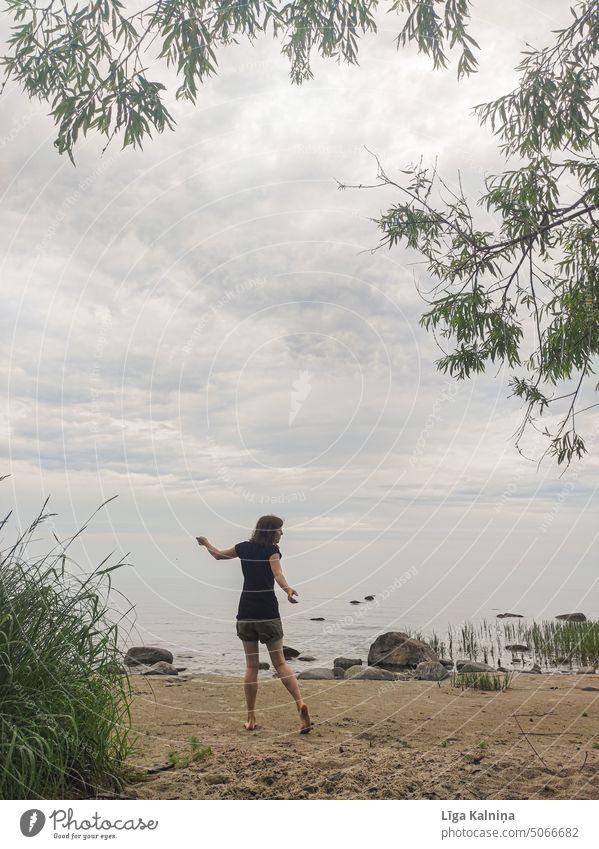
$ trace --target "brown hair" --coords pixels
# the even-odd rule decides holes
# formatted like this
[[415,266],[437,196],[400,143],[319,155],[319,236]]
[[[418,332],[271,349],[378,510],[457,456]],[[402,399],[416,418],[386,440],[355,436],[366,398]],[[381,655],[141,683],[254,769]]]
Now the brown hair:
[[284,520],[274,515],[266,515],[259,518],[254,531],[249,542],[264,544],[273,544],[276,531],[282,527]]

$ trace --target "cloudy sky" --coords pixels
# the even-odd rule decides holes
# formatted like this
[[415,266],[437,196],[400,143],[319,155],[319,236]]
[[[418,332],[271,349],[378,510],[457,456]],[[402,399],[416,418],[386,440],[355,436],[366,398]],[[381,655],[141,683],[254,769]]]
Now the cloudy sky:
[[392,176],[422,155],[452,182],[460,169],[466,189],[475,196],[485,176],[503,167],[494,140],[472,117],[471,106],[506,92],[515,84],[514,67],[526,41],[541,47],[569,12],[564,0],[476,2],[473,31],[482,46],[480,73],[457,84],[454,68],[438,73],[412,50],[396,51],[397,18],[381,14],[379,34],[362,41],[359,68],[314,61],[315,80],[296,88],[289,83],[286,61],[271,41],[221,50],[219,76],[204,84],[197,107],[169,99],[178,126],[133,151],[89,137],[77,145],[75,167],[53,149],[54,128],[46,105],[30,101],[13,85],[2,98],[2,217],[1,362],[4,402],[0,411],[0,436],[4,449],[2,506],[14,510],[12,529],[26,524],[49,495],[57,534],[71,534],[104,499],[119,495],[93,522],[76,554],[85,566],[112,552],[128,552],[133,568],[120,580],[133,600],[160,598],[175,584],[207,594],[216,586],[235,592],[240,580],[233,571],[216,575],[192,540],[202,533],[224,548],[246,537],[257,516],[270,511],[285,516],[284,561],[288,578],[307,599],[319,593],[382,589],[407,567],[419,569],[412,590],[422,598],[433,589],[446,601],[466,592],[471,612],[517,605],[536,615],[552,615],[569,606],[599,615],[595,567],[597,451],[565,475],[548,461],[539,468],[518,456],[511,437],[522,413],[507,389],[508,374],[501,371],[457,384],[435,371],[436,345],[417,324],[424,307],[415,287],[430,284],[415,255],[401,249],[373,252],[379,236],[371,220],[397,197],[388,189],[338,191],[336,182],[374,182],[373,150]]

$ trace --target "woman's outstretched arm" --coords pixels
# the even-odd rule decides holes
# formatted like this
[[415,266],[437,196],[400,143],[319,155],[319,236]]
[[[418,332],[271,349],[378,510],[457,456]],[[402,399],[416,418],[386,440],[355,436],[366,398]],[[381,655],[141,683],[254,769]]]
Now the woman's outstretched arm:
[[205,536],[195,537],[200,546],[204,546],[213,557],[218,560],[231,559],[237,557],[235,547],[223,550],[219,550],[210,543]]
[[269,561],[275,580],[280,587],[287,593],[288,601],[292,603],[297,603],[294,597],[298,595],[297,591],[290,586],[289,585],[282,571],[282,570],[279,554],[273,554],[269,559]]

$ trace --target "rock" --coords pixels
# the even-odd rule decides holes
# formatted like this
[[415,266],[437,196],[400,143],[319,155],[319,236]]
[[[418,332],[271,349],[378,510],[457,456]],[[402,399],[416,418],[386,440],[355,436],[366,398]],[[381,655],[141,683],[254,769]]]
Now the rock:
[[416,679],[427,681],[439,681],[449,677],[449,673],[444,665],[438,661],[425,661],[418,664],[416,668]]
[[310,621],[325,621],[325,618],[323,617],[312,617],[311,616]]
[[518,614],[506,612],[505,613],[497,614],[496,618],[524,618],[523,614]]
[[510,670],[500,665],[497,667],[497,671],[503,673],[508,673],[512,670]]
[[115,660],[111,660],[103,666],[103,671],[108,674],[116,674],[120,675],[124,674],[128,674],[129,671],[127,667]]
[[456,660],[456,667],[458,672],[472,673],[479,672],[495,672],[494,668],[487,664],[482,662],[477,662],[466,660]]
[[442,658],[438,660],[445,668],[449,669],[453,669],[454,667],[454,661],[450,659],[446,659]]
[[351,600],[350,603],[354,605],[361,604],[361,601],[357,600]]
[[352,666],[358,665],[362,665],[363,661],[360,659],[355,659],[343,657],[336,657],[333,662],[334,667],[340,667],[344,669],[348,669]]
[[541,668],[538,664],[534,664],[530,669],[522,669],[521,671],[522,673],[533,674],[539,674],[543,673]]
[[227,783],[230,781],[230,777],[225,774],[214,773],[210,774],[206,774],[203,776],[205,781],[209,784],[214,785]]
[[178,675],[177,669],[171,664],[164,661],[159,661],[151,666],[150,668],[142,673],[144,675]]
[[530,650],[528,646],[521,644],[511,644],[505,646],[506,650],[514,652],[529,652]]
[[267,662],[259,662],[258,666],[259,670],[266,670],[270,669],[270,664]]
[[283,645],[283,653],[286,660],[293,659],[299,657],[300,653],[299,651],[291,647]]
[[369,601],[370,601],[374,600],[375,596],[373,595],[367,595],[364,600]]
[[594,667],[590,666],[586,666],[588,667],[581,667],[576,670],[576,674],[583,675],[594,675],[595,671]]
[[333,680],[335,676],[332,669],[316,668],[301,671],[297,677],[302,680]]
[[173,654],[164,648],[154,647],[139,646],[130,648],[127,652],[124,658],[124,663],[129,666],[134,666],[139,664],[152,665],[161,661],[171,664],[173,663]]
[[436,653],[425,642],[413,639],[403,632],[386,632],[378,637],[370,647],[368,655],[368,665],[381,667],[393,670],[398,669],[404,669],[408,667],[415,667],[421,662],[431,660],[438,660]]
[[344,677],[347,681],[348,679],[357,680],[387,680],[391,681],[396,680],[394,673],[385,669],[366,666],[356,665],[346,670]]
[[590,686],[586,686],[580,688],[581,691],[592,692],[599,692],[599,687]]
[[316,658],[312,656],[308,655],[302,655],[297,658],[300,661],[308,662],[312,662],[316,660]]
[[562,614],[556,616],[555,618],[559,620],[570,622],[584,622],[588,620],[584,613],[578,612],[574,613]]
[[345,675],[345,668],[337,666],[336,665],[333,669],[334,678],[337,679],[343,679]]

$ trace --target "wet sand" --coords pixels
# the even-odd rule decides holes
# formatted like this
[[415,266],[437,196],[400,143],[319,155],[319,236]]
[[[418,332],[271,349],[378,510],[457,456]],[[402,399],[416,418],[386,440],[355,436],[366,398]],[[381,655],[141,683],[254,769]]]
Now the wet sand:
[[138,749],[130,763],[144,768],[165,764],[170,750],[189,755],[192,734],[213,753],[205,759],[164,771],[127,787],[128,794],[149,799],[599,799],[599,675],[517,674],[509,690],[498,694],[452,689],[450,682],[300,681],[302,692],[316,724],[310,735],[300,735],[296,707],[279,680],[272,678],[260,679],[257,707],[258,731],[244,730],[245,710],[242,678],[203,675],[179,681],[134,676],[132,718]]

